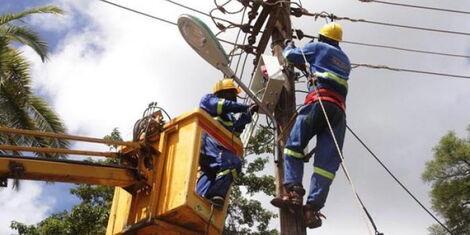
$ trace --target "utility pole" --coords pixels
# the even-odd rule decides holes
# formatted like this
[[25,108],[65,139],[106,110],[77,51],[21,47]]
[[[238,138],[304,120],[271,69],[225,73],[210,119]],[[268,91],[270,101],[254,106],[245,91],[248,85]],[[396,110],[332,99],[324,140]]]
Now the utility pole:
[[[252,28],[251,34],[248,38],[248,42],[251,46],[255,43],[257,36],[261,31],[262,26],[266,25],[257,45],[256,50],[254,64],[257,65],[260,58],[267,46],[270,39],[272,43],[271,47],[273,55],[277,57],[281,65],[285,65],[285,73],[287,78],[285,81],[277,106],[274,111],[275,120],[278,128],[278,136],[289,126],[289,122],[292,118],[296,111],[295,94],[295,75],[292,66],[287,66],[282,54],[284,46],[284,40],[292,38],[292,30],[290,18],[290,1],[267,0],[266,2],[260,4],[256,0],[252,11],[248,14],[251,21],[252,19],[257,18],[255,23]],[[305,235],[306,233],[302,211],[295,212],[295,214],[286,209],[280,209],[280,213],[281,235]],[[283,181],[284,181],[283,154],[286,138],[283,138],[278,142],[278,146],[275,166],[276,184],[276,194],[281,196],[284,192]],[[261,5],[263,8],[258,17],[258,10]]]
[[[295,92],[295,76],[292,66],[286,67],[285,71],[287,79],[280,96],[278,104],[275,110],[275,117],[279,127],[278,132],[283,132],[284,128],[288,128],[289,123],[296,111]],[[278,9],[272,9],[272,14],[278,14],[277,21],[271,37],[272,45],[272,52],[279,60],[282,65],[286,62],[282,54],[285,40],[288,39],[292,39],[292,30],[290,18],[290,5],[288,2],[277,5]],[[294,214],[286,209],[280,209],[280,215],[281,235],[291,235],[295,234],[300,235],[305,235],[306,233],[303,216],[303,210],[299,211]],[[283,183],[284,179],[283,156],[283,152],[287,137],[278,142],[278,149],[276,159],[278,159],[277,164],[275,164],[276,180],[276,191],[277,195],[282,195],[284,191]]]

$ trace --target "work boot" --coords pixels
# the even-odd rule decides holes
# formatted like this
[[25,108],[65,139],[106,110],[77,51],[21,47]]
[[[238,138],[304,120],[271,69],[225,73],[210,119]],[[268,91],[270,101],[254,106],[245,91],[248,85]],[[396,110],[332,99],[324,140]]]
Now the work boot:
[[322,218],[326,218],[320,211],[314,210],[308,203],[305,207],[304,205],[304,220],[305,226],[311,229],[317,228],[321,226],[322,224]]
[[224,198],[220,196],[214,196],[209,200],[214,207],[214,208],[219,209],[221,209],[224,205]]
[[285,208],[300,209],[302,205],[303,197],[305,193],[305,191],[301,185],[295,185],[286,187],[287,192],[279,197],[277,197],[271,200],[271,204],[279,208]]

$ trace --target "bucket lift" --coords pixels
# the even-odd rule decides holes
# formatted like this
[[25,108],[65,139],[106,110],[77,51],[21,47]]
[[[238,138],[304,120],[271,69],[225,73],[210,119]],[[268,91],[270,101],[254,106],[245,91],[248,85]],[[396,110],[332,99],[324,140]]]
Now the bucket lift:
[[231,133],[204,111],[200,109],[195,109],[163,124],[160,113],[152,114],[153,122],[149,126],[153,133],[146,133],[147,137],[141,136],[138,142],[115,142],[99,139],[4,128],[0,128],[1,132],[12,134],[33,135],[46,137],[70,139],[97,143],[116,144],[123,146],[119,153],[99,152],[59,149],[40,148],[0,145],[0,151],[7,153],[11,151],[60,153],[82,154],[98,156],[115,157],[120,159],[121,164],[117,166],[105,165],[66,160],[55,160],[4,155],[0,156],[0,178],[5,186],[8,178],[52,181],[116,186],[106,234],[110,235],[121,234],[136,234],[140,235],[153,234],[208,234],[213,235],[222,233],[228,205],[227,199],[222,209],[212,209],[210,203],[196,193],[196,182],[198,177],[199,155],[201,144],[201,137],[204,132],[210,135],[226,148],[233,151],[237,156],[242,156],[243,152],[241,141],[237,138],[233,138]]
[[159,140],[153,143],[153,148],[159,152],[153,156],[153,161],[152,186],[143,190],[129,191],[123,188],[116,188],[107,231],[107,235],[116,234],[200,234],[207,230],[208,234],[221,234],[223,228],[228,205],[227,200],[222,210],[213,210],[208,202],[195,192],[198,173],[199,159],[199,153],[201,146],[201,136],[204,131],[214,137],[219,143],[239,156],[243,154],[242,144],[238,138],[232,138],[231,133],[210,117],[207,113],[199,109],[172,120],[164,126],[164,131],[159,135]]

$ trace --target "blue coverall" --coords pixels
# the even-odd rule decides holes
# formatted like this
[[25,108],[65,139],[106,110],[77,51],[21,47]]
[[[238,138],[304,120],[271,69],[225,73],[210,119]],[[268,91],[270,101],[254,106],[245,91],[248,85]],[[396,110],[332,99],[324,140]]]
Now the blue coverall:
[[[242,164],[241,160],[231,151],[225,148],[214,139],[213,137],[204,132],[202,139],[200,158],[200,165],[201,175],[197,183],[197,193],[202,196],[209,199],[215,196],[225,197],[233,180],[241,170]],[[251,114],[248,110],[250,105],[243,104],[220,98],[213,94],[208,94],[202,97],[200,104],[200,108],[206,111],[218,121],[226,128],[235,135],[238,136],[242,133],[247,123],[251,122]],[[234,113],[241,113],[238,119],[234,115]]]
[[[311,181],[310,188],[307,200],[307,204],[313,209],[318,211],[324,206],[328,193],[331,184],[339,167],[341,160],[328,127],[322,110],[319,101],[315,101],[307,104],[299,111],[296,121],[292,129],[284,150],[284,167],[285,175],[284,182],[287,186],[296,184],[301,186],[303,177],[304,165],[304,149],[313,136],[317,135],[317,144],[314,162],[314,172],[311,177]],[[312,42],[305,45],[303,49],[306,59],[310,65],[310,70],[317,78],[317,89],[325,89],[341,96],[345,100],[348,88],[347,82],[351,68],[349,59],[339,46],[335,46],[321,42]],[[326,101],[322,101],[331,124],[340,149],[342,149],[344,138],[346,123],[344,110],[334,103]],[[284,49],[284,55],[289,62],[296,64],[301,64],[305,63],[304,56],[299,48],[289,46]],[[309,87],[309,92],[314,92],[313,87]]]

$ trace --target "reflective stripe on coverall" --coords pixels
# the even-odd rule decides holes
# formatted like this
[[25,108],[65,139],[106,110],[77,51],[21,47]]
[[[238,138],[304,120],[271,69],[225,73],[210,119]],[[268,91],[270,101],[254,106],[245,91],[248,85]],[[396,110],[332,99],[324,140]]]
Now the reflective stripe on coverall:
[[[302,184],[304,165],[303,159],[304,155],[304,149],[313,136],[317,135],[317,144],[314,162],[314,171],[311,177],[310,188],[307,203],[311,205],[314,210],[319,210],[324,206],[329,190],[331,184],[339,167],[341,160],[325,118],[318,99],[314,98],[310,95],[306,100],[306,105],[300,110],[285,147],[284,154],[284,169],[285,173],[284,184]],[[305,45],[302,51],[298,48],[289,46],[285,48],[284,55],[289,62],[299,64],[305,63],[304,54],[310,66],[310,70],[317,78],[317,89],[326,90],[330,93],[337,93],[322,101],[340,149],[342,149],[346,125],[345,113],[343,109],[345,108],[344,102],[348,91],[348,80],[351,67],[349,59],[339,46],[335,46],[321,42],[312,42]],[[314,87],[310,87],[309,92],[315,92]],[[341,96],[343,100],[336,97]],[[337,100],[341,100],[341,102],[334,102]]]

